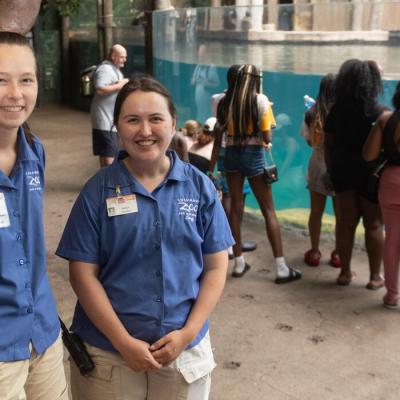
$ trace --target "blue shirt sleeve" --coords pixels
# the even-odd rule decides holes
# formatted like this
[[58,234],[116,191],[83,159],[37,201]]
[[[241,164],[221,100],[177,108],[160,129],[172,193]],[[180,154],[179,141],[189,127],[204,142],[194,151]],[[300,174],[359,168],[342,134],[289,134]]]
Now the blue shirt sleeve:
[[[210,201],[204,205],[201,211],[201,215],[204,229],[204,241],[202,247],[202,254],[212,254],[227,249],[235,243],[231,233],[231,231],[225,212],[222,206],[221,202],[218,198],[216,190],[211,181],[210,182],[206,181],[207,188],[210,194]],[[205,177],[205,179],[209,179]]]
[[66,259],[95,264],[100,264],[100,208],[102,199],[98,174],[87,183],[78,197],[73,207],[56,252],[57,255]]

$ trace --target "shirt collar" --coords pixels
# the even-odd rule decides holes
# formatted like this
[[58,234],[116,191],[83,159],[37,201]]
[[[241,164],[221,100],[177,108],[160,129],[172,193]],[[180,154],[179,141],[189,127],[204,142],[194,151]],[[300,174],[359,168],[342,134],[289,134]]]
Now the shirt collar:
[[[110,188],[114,188],[118,185],[122,187],[131,186],[136,191],[140,191],[138,186],[123,163],[122,160],[128,156],[127,151],[121,151],[110,167],[109,174],[106,174],[106,185]],[[171,167],[168,173],[165,181],[173,180],[174,181],[185,181],[189,179],[188,170],[189,166],[186,162],[181,161],[175,151],[169,149],[166,154],[170,157],[171,163]]]
[[28,143],[25,132],[23,128],[24,127],[20,127],[18,131],[17,141],[18,145],[18,157],[17,162],[20,161],[39,161],[38,158],[32,149],[32,146]]
[[[19,167],[18,163],[22,161],[38,161],[38,157],[36,156],[26,138],[26,136],[23,128],[20,127],[17,134],[17,150],[18,154],[16,163],[11,173],[12,176]],[[0,171],[0,186],[4,187],[15,188],[15,186],[10,178]]]
[[167,153],[171,160],[171,168],[167,176],[167,180],[184,181],[188,180],[189,178],[188,173],[189,165],[181,160],[175,151],[171,150],[168,150]]

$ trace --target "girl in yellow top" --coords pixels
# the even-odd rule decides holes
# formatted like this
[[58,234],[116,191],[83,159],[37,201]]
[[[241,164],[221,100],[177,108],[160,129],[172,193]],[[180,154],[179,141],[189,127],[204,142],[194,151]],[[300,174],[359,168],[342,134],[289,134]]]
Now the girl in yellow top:
[[[241,241],[241,224],[243,205],[243,184],[246,177],[256,198],[265,221],[268,240],[270,242],[277,266],[275,283],[286,283],[301,278],[301,273],[287,265],[284,258],[279,224],[275,212],[272,194],[271,186],[266,184],[263,176],[265,167],[264,146],[270,146],[272,138],[272,129],[275,125],[271,104],[265,95],[261,94],[261,72],[253,65],[234,65],[228,71],[228,90],[218,99],[217,112],[217,118],[219,135],[216,139],[216,148],[221,143],[222,137],[226,136],[226,148],[224,164],[231,200],[231,206],[229,218],[232,231],[236,243],[233,249],[235,261],[233,277],[242,277],[250,268],[242,256]],[[218,154],[216,149],[212,154]],[[214,163],[212,158],[211,167]]]

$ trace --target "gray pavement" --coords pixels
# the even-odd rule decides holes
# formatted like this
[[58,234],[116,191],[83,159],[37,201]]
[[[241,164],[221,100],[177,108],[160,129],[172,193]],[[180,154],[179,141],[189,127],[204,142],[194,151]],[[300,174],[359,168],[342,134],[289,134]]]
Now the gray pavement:
[[[395,400],[400,398],[400,382],[398,376],[400,364],[399,312],[386,310],[380,305],[384,290],[373,292],[364,289],[369,277],[366,254],[360,248],[354,251],[353,268],[358,276],[349,287],[337,287],[334,282],[338,271],[328,266],[327,261],[333,245],[327,238],[322,241],[324,261],[319,268],[306,267],[302,261],[302,255],[309,246],[308,237],[301,233],[288,230],[282,230],[286,258],[290,264],[303,270],[303,279],[287,285],[274,285],[274,262],[264,231],[263,223],[246,217],[243,237],[258,242],[257,252],[248,253],[247,260],[253,268],[241,279],[234,279],[229,276],[223,297],[212,317],[211,333],[215,355],[218,366],[213,375],[212,400],[337,400]],[[71,321],[75,298],[68,282],[67,263],[53,255],[73,202],[83,184],[97,169],[97,160],[92,156],[89,114],[59,106],[52,106],[36,110],[30,121],[32,129],[43,141],[47,154],[45,217],[48,252],[48,270],[60,313],[67,324]]]

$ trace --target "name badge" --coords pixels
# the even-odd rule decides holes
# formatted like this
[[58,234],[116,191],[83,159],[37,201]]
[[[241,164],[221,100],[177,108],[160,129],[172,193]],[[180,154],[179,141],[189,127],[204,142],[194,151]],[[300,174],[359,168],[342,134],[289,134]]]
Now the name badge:
[[0,193],[0,228],[5,228],[10,226],[10,221],[8,212],[5,199],[4,193]]
[[136,196],[137,195],[132,194],[128,195],[120,196],[106,199],[107,209],[108,216],[111,217],[133,213],[139,212],[138,211]]

